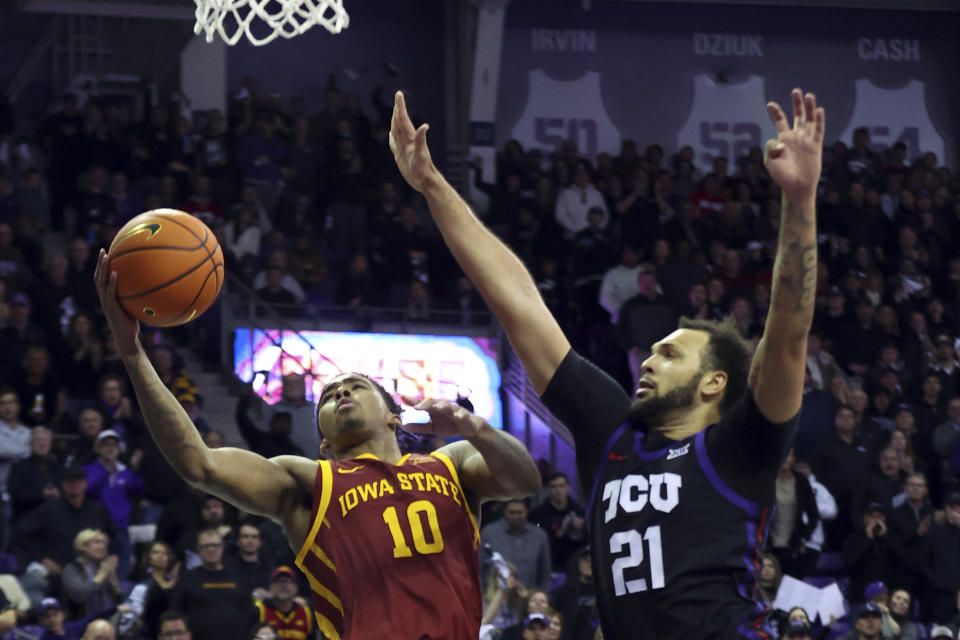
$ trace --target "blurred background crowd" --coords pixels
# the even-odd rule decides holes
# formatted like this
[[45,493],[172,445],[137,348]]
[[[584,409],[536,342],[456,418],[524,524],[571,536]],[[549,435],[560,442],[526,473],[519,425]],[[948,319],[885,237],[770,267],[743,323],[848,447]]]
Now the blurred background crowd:
[[[79,637],[93,620],[107,619],[114,634],[129,638],[236,638],[311,637],[308,591],[279,526],[238,512],[215,497],[196,494],[177,478],[150,439],[98,306],[92,279],[94,258],[128,219],[145,210],[168,207],[195,214],[214,230],[224,251],[227,269],[256,293],[261,304],[290,319],[313,319],[334,308],[362,320],[371,308],[398,308],[409,320],[466,322],[485,305],[449,257],[422,201],[403,184],[388,148],[389,92],[345,96],[331,83],[316,106],[297,96],[263,95],[252,76],[235,88],[229,110],[185,118],[176,102],[155,103],[140,121],[125,121],[95,98],[65,94],[31,135],[14,137],[14,113],[0,97],[0,355],[0,590],[9,603],[0,624],[37,637]],[[862,629],[881,624],[884,638],[957,637],[960,615],[960,179],[931,153],[909,163],[905,144],[876,149],[865,129],[826,147],[818,201],[819,263],[816,318],[808,343],[807,380],[798,438],[776,484],[777,510],[757,573],[757,596],[772,606],[785,575],[818,589],[837,582],[852,613],[837,620],[819,620],[815,611],[773,611],[784,637],[861,637]],[[679,316],[730,319],[747,339],[758,340],[768,310],[781,198],[765,171],[759,146],[731,164],[721,157],[703,172],[689,148],[668,155],[660,144],[625,140],[618,155],[601,154],[589,162],[569,140],[554,155],[528,150],[512,140],[499,153],[492,171],[473,160],[470,179],[487,200],[482,219],[523,259],[575,348],[631,389],[651,343],[674,329]],[[576,481],[543,465],[544,490],[537,497],[488,507],[483,528],[484,638],[588,638],[598,635],[583,510],[570,493]],[[267,410],[253,394],[240,397],[230,427],[202,416],[202,395],[183,359],[213,367],[219,358],[217,308],[184,330],[145,333],[144,342],[158,372],[212,446],[222,445],[224,430],[237,428],[250,449],[269,455],[306,452],[289,437],[296,423],[313,419],[302,380],[285,379],[283,405]],[[205,589],[214,576],[234,589]]]

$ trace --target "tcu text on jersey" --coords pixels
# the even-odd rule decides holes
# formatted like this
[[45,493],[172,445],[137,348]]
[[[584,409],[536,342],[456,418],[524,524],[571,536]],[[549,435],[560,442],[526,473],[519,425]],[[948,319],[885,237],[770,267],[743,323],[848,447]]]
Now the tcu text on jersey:
[[[611,567],[614,589],[617,596],[664,588],[666,584],[660,526],[652,525],[641,531],[630,529],[614,532],[609,539],[609,554],[620,556],[613,560]],[[610,522],[621,510],[626,513],[638,513],[649,507],[663,513],[670,513],[679,503],[683,477],[675,473],[658,473],[649,475],[629,474],[623,478],[611,480],[604,485],[602,500],[605,505],[604,522]],[[647,560],[650,570],[638,578],[635,570]]]
[[621,135],[608,114],[603,102],[600,85],[600,74],[594,71],[589,71],[579,78],[569,81],[554,80],[538,69],[529,72],[528,81],[527,103],[522,115],[512,129],[512,137],[516,139],[526,148],[539,149],[546,152],[556,152],[564,141],[571,139],[576,142],[581,155],[591,158],[602,152],[618,154]]
[[669,513],[679,504],[680,490],[682,486],[682,476],[674,473],[659,473],[647,475],[630,474],[621,479],[611,480],[604,485],[602,499],[605,505],[604,522],[610,522],[621,509],[627,513],[640,512],[647,506],[664,513]]

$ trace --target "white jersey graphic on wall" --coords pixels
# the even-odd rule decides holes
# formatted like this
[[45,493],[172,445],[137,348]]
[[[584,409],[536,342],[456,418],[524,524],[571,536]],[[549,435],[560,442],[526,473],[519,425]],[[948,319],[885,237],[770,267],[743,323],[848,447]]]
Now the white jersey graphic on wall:
[[714,158],[722,156],[728,159],[732,173],[736,159],[747,155],[751,146],[763,147],[767,139],[777,136],[766,110],[765,81],[760,76],[752,75],[740,84],[721,84],[716,82],[707,74],[699,74],[694,77],[694,96],[692,108],[686,121],[677,134],[677,150],[689,145],[694,149],[695,164],[702,171],[711,171]]
[[615,155],[619,153],[621,134],[610,118],[603,103],[600,87],[600,74],[595,71],[587,71],[578,79],[567,81],[556,80],[549,77],[541,70],[537,69],[528,72],[528,99],[523,113],[513,128],[512,137],[516,139],[527,149],[537,149],[547,152],[558,151],[565,140],[572,139],[577,142],[580,155],[593,159],[599,153],[606,152]]
[[908,157],[912,162],[925,152],[934,152],[942,165],[945,161],[945,142],[930,119],[925,100],[924,83],[914,79],[900,89],[884,89],[876,86],[869,79],[861,78],[855,82],[856,92],[855,105],[851,118],[840,139],[848,145],[852,144],[853,131],[859,127],[867,127],[870,133],[871,147],[877,150],[889,147],[900,140],[906,144]]

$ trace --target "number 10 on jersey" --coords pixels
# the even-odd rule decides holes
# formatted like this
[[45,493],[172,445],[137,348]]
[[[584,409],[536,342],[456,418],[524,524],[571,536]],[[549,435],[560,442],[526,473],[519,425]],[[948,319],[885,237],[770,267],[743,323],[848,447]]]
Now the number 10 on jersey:
[[[427,500],[417,500],[407,505],[406,514],[414,547],[419,554],[424,555],[440,553],[444,548],[436,510],[433,504]],[[383,512],[382,516],[389,529],[394,545],[393,554],[395,558],[412,557],[412,551],[407,543],[398,515],[397,510],[394,506],[389,506]],[[430,538],[428,542],[421,515],[426,516],[427,524],[430,534]]]
[[[611,554],[620,554],[626,546],[628,555],[616,559],[611,566],[616,596],[664,588],[665,584],[660,525],[648,527],[643,534],[636,530],[616,532],[610,537],[609,550]],[[644,541],[649,548],[650,582],[649,587],[646,578],[626,580],[625,575],[626,570],[638,567],[644,562]]]

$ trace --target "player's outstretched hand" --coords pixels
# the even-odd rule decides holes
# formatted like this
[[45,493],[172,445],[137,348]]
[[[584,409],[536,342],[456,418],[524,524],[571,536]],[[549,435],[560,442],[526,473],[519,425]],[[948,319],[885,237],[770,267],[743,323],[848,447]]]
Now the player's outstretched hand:
[[792,90],[794,125],[790,127],[783,109],[775,101],[767,104],[768,112],[778,132],[778,137],[767,141],[764,162],[772,178],[781,188],[786,198],[797,199],[815,196],[821,171],[825,125],[825,113],[823,107],[817,107],[814,93],[803,94],[799,88]]
[[430,421],[422,424],[417,423],[404,425],[405,430],[442,437],[460,436],[466,438],[477,435],[486,424],[484,420],[457,404],[437,399],[426,399],[419,401],[404,398],[405,403],[419,410],[428,412],[430,416]]
[[110,259],[105,250],[101,249],[99,254],[94,276],[95,283],[100,302],[116,343],[118,351],[121,357],[137,354],[137,340],[140,328],[139,321],[129,316],[118,302],[116,293],[117,287],[117,274],[110,269]]
[[398,168],[405,179],[415,190],[422,192],[428,181],[438,175],[426,143],[426,134],[430,126],[425,123],[415,129],[406,109],[404,94],[398,90],[395,94],[395,102],[389,135],[389,144],[394,156]]

